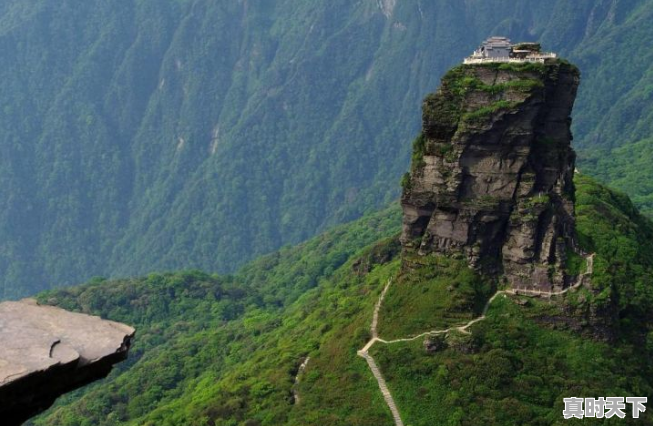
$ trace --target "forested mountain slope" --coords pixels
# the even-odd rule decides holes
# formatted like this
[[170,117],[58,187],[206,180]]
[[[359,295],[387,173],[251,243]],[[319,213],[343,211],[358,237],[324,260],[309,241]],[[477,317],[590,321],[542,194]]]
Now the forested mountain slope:
[[[200,273],[152,274],[146,278],[95,283],[40,295],[40,301],[127,322],[139,329],[131,360],[118,368],[106,381],[66,397],[52,411],[33,421],[33,425],[156,425],[168,426],[389,425],[394,424],[376,383],[358,351],[370,337],[369,327],[376,300],[390,277],[396,281],[380,317],[381,334],[389,337],[427,326],[462,323],[479,313],[471,300],[486,297],[491,289],[460,260],[437,257],[438,266],[396,275],[400,268],[398,236],[400,217],[397,207],[369,216],[249,264],[233,277],[219,277]],[[436,353],[425,352],[422,338],[405,344],[379,346],[374,349],[407,425],[539,425],[562,424],[562,397],[606,394],[652,396],[651,367],[652,335],[653,223],[639,214],[628,199],[582,176],[576,178],[577,222],[581,247],[595,254],[591,290],[584,288],[550,300],[533,298],[503,298],[492,304],[486,320],[473,326],[469,336],[451,335]],[[613,304],[616,335],[610,343],[592,337],[593,325],[587,323],[586,316]],[[387,314],[404,312],[403,321],[392,321]],[[651,424],[647,416],[636,424]],[[618,421],[634,425],[632,418]],[[309,357],[305,371],[299,367]]]
[[[356,1],[110,0],[0,0],[0,297],[15,298],[52,286],[79,282],[96,275],[123,276],[158,270],[199,267],[206,270],[231,271],[252,257],[305,239],[328,227],[384,205],[398,195],[397,181],[408,165],[411,140],[419,125],[418,114],[422,95],[436,87],[442,72],[461,60],[490,33],[541,41],[547,49],[558,51],[578,63],[585,77],[576,110],[576,139],[585,156],[642,139],[636,152],[649,152],[650,121],[650,28],[653,0],[578,0]],[[650,190],[632,188],[641,171],[632,171],[630,150],[624,150],[619,163],[583,163],[580,167],[620,183],[650,209]]]

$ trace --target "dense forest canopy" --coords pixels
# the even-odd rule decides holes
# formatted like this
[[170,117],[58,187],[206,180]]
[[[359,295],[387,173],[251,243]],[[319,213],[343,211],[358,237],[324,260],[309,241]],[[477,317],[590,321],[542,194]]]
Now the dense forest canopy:
[[158,270],[194,268],[227,273],[255,256],[310,237],[325,228],[372,211],[398,197],[399,179],[408,167],[411,141],[419,126],[420,99],[437,86],[441,74],[472,51],[487,35],[500,34],[516,40],[535,40],[577,63],[584,74],[574,124],[581,169],[631,193],[640,207],[651,213],[653,189],[644,174],[652,157],[650,96],[653,90],[650,23],[653,16],[653,0],[582,0],[352,1],[113,0],[0,0],[0,298],[16,298],[50,287],[81,282],[93,276],[124,276]]

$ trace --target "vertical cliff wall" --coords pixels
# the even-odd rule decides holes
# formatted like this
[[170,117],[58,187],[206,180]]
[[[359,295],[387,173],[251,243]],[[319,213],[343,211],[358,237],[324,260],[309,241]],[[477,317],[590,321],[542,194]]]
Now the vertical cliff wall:
[[433,253],[464,253],[472,266],[488,273],[503,273],[512,287],[545,290],[563,288],[571,280],[564,271],[567,258],[576,252],[574,217],[574,194],[573,179],[575,154],[571,147],[570,116],[580,79],[578,69],[564,61],[553,60],[546,63],[496,63],[458,66],[446,74],[438,91],[425,99],[423,110],[423,131],[414,143],[411,171],[403,179],[402,203],[404,215],[402,242],[404,250],[422,255]]

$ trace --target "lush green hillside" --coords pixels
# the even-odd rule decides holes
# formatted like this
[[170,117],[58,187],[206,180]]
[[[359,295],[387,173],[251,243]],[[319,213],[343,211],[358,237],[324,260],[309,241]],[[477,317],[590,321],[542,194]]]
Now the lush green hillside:
[[[248,425],[364,425],[392,425],[390,414],[364,360],[355,354],[368,340],[373,307],[388,279],[394,278],[395,290],[386,296],[389,310],[381,313],[381,334],[400,335],[465,321],[474,316],[494,286],[451,259],[399,274],[400,260],[396,236],[399,226],[399,209],[391,208],[251,263],[233,277],[218,277],[195,272],[155,275],[140,279],[94,283],[40,295],[40,300],[130,323],[139,328],[132,358],[103,382],[66,397],[51,412],[32,422],[37,425]],[[408,425],[537,425],[562,424],[562,396],[603,396],[607,394],[653,396],[653,338],[651,317],[653,298],[653,224],[638,213],[626,196],[610,191],[586,177],[577,178],[578,233],[583,247],[595,253],[593,291],[575,291],[550,302],[500,297],[490,308],[488,319],[473,326],[469,336],[449,335],[447,348],[428,356],[419,339],[412,344],[377,345],[374,350]],[[608,343],[591,335],[606,335],[603,327],[610,322],[614,340]],[[311,359],[296,386],[295,375],[308,355]],[[597,321],[596,312],[606,313],[608,321]],[[382,318],[394,311],[397,321]]]
[[653,166],[653,139],[649,138],[637,142],[616,148],[610,151],[604,150],[597,150],[587,151],[583,165],[599,179],[609,182],[611,186],[627,193],[631,196],[635,204],[647,215],[653,216]]
[[[440,75],[490,34],[505,34],[515,39],[536,39],[580,64],[584,77],[576,115],[578,146],[610,148],[643,139],[641,151],[650,145],[649,92],[651,0],[562,0],[376,1],[316,1],[236,2],[229,0],[59,0],[2,0],[0,8],[0,297],[17,297],[56,285],[72,284],[97,276],[124,276],[184,268],[231,272],[250,258],[305,239],[330,226],[387,204],[398,195],[397,181],[408,165],[411,139],[416,132],[422,95],[436,88]],[[620,161],[588,169],[612,180],[624,173],[630,182],[643,178],[642,170],[632,167],[633,153],[619,151]],[[648,203],[650,188],[622,185],[639,202]]]
[[[293,375],[304,357],[319,348],[326,337],[352,327],[352,318],[359,317],[363,322],[384,277],[361,288],[361,278],[351,273],[352,260],[367,245],[396,233],[400,219],[399,209],[395,207],[317,237],[304,244],[285,249],[250,264],[236,277],[222,278],[197,272],[155,275],[140,279],[96,283],[41,295],[42,301],[129,322],[138,328],[138,340],[128,361],[105,382],[91,385],[87,390],[66,396],[62,401],[63,408],[35,422],[39,424],[66,425],[112,425],[124,423],[161,425],[178,424],[209,424],[203,418],[231,420],[222,424],[240,424],[264,407],[252,398],[263,398],[268,424],[280,424],[279,418],[286,418],[291,407]],[[369,383],[368,399],[376,399],[375,387]],[[366,337],[363,329],[354,338],[360,340]]]

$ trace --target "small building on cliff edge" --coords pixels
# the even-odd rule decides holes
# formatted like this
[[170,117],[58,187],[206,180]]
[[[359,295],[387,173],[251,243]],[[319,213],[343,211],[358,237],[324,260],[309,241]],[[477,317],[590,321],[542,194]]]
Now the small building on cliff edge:
[[527,42],[512,44],[510,39],[506,37],[493,36],[489,38],[470,56],[464,60],[464,64],[470,64],[490,62],[544,62],[548,59],[554,59],[558,57],[555,53],[545,52],[541,52],[541,46],[539,43]]

